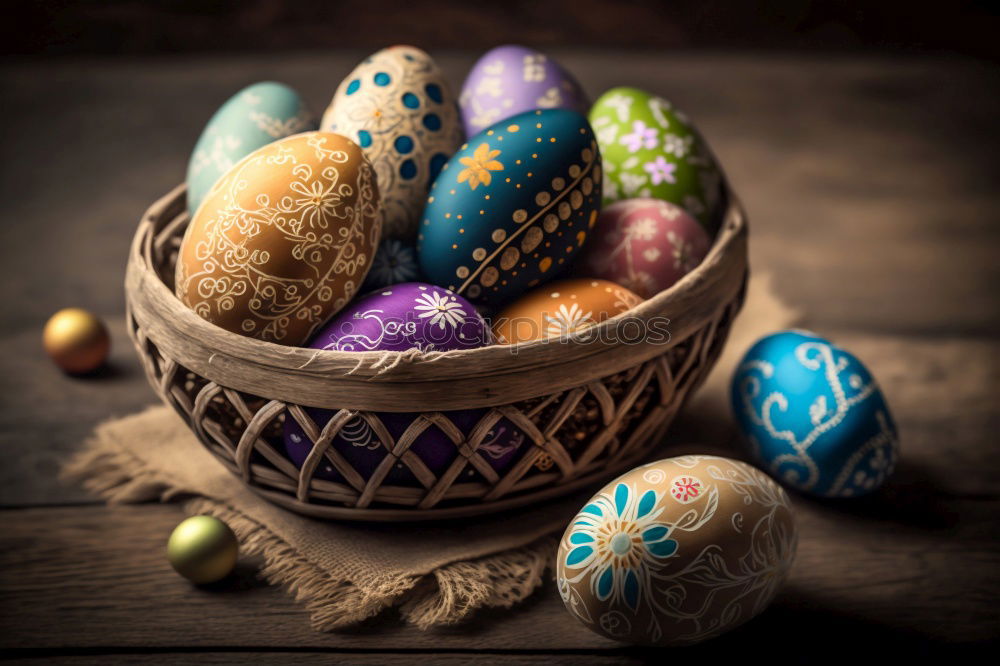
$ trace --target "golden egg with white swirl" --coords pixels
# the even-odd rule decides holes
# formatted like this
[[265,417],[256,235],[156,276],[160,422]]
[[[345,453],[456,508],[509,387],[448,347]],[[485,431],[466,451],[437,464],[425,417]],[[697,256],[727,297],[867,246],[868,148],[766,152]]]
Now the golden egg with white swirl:
[[797,529],[787,493],[767,475],[746,463],[714,456],[690,455],[667,459],[641,466],[614,480],[592,498],[571,521],[562,538],[557,558],[557,580],[561,597],[570,613],[591,630],[615,640],[648,645],[680,645],[697,643],[733,629],[762,612],[772,600],[790,571],[797,545]]
[[328,132],[306,132],[266,145],[239,161],[215,184],[195,214],[185,234],[176,263],[175,294],[201,317],[234,333],[287,345],[300,345],[357,293],[369,270],[380,238],[379,197],[373,169],[359,147],[345,137]]

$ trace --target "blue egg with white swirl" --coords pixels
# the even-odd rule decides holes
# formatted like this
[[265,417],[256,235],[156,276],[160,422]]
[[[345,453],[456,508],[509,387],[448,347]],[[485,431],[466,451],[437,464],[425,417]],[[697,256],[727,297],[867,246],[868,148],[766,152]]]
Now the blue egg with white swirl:
[[869,371],[854,355],[811,332],[792,330],[766,336],[753,345],[738,366],[732,382],[731,399],[736,420],[762,468],[780,481],[803,492],[822,497],[855,497],[871,493],[881,486],[891,474],[898,459],[899,442],[897,430],[882,392]]
[[235,164],[251,153],[268,144],[291,135],[317,129],[317,123],[298,92],[286,85],[275,82],[259,82],[242,89],[221,106],[206,125],[195,146],[190,159],[187,174],[187,191],[188,209],[192,216],[209,190]]

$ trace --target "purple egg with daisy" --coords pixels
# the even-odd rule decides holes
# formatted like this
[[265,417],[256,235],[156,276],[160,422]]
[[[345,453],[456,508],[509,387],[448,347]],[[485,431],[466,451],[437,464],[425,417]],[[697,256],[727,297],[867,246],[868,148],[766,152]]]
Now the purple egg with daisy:
[[[404,351],[415,349],[425,352],[471,349],[493,343],[490,328],[471,303],[447,289],[417,281],[394,285],[369,293],[347,307],[322,329],[309,344],[309,348],[342,351]],[[330,444],[365,481],[381,468],[397,442],[421,415],[413,412],[381,412],[374,414],[361,414],[346,423]],[[429,424],[416,438],[408,449],[419,461],[394,460],[385,478],[390,484],[411,486],[426,485],[431,479],[444,473],[459,458],[459,444],[436,424]],[[501,418],[494,423],[475,453],[499,474],[509,469],[530,444],[525,434],[507,419]],[[292,415],[288,414],[284,423],[283,442],[288,456],[298,467],[302,466],[313,447],[313,442]],[[442,411],[464,438],[468,436],[490,409]],[[344,477],[328,455],[320,463],[315,474],[319,478],[343,483]],[[337,414],[335,410],[309,408],[305,410],[320,430]],[[482,482],[482,477],[470,460],[461,472],[462,477]]]

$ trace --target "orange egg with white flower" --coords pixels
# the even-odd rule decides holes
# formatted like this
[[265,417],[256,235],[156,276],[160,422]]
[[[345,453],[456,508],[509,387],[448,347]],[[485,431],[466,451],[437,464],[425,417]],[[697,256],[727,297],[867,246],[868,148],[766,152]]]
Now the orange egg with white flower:
[[561,338],[577,333],[626,311],[642,302],[642,298],[618,284],[604,280],[583,278],[557,281],[530,292],[507,307],[493,319],[492,329],[499,342],[506,344],[514,344],[531,340]]

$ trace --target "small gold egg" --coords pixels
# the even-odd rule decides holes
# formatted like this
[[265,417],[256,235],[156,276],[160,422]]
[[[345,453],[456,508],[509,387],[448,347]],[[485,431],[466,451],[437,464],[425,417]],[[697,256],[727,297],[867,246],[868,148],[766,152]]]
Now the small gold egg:
[[172,567],[181,575],[196,584],[205,584],[215,582],[227,576],[234,569],[238,555],[238,543],[235,535],[226,523],[212,516],[202,515],[188,518],[180,523],[170,535],[167,546],[167,557]]
[[43,333],[43,344],[47,353],[56,364],[66,372],[75,374],[91,372],[103,364],[107,357],[110,349],[110,338],[107,330],[102,321],[92,313],[80,308],[66,308],[55,313],[46,323]]

